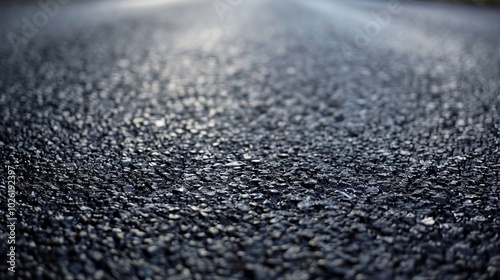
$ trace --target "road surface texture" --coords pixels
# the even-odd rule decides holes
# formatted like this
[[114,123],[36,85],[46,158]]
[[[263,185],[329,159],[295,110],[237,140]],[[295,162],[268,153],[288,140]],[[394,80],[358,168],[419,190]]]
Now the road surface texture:
[[1,279],[15,275],[8,271],[7,186],[8,169],[15,170],[15,230],[16,274],[19,279],[454,279],[500,279],[500,97],[500,10],[467,6],[402,1],[396,10],[385,1],[250,1],[214,6],[212,1],[74,2],[65,5],[28,39],[10,42],[9,32],[23,37],[23,16],[31,23],[33,13],[42,10],[37,4],[6,5],[1,9],[0,80],[0,144],[3,174],[1,219]]

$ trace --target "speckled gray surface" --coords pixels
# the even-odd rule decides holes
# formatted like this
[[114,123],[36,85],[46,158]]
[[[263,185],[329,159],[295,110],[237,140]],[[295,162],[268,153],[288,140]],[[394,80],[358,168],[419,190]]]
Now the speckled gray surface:
[[[491,9],[404,2],[403,10],[361,48],[352,32],[370,23],[370,12],[386,9],[386,2],[311,1],[244,1],[220,20],[210,2],[185,2],[151,6],[129,6],[111,2],[74,2],[63,7],[37,35],[15,51],[4,35],[37,6],[7,6],[1,10],[0,73],[0,157],[5,181],[7,166],[15,167],[17,175],[17,278],[22,279],[104,278],[149,279],[500,279],[499,143],[500,125],[500,11]],[[2,261],[7,254],[6,205],[1,206],[0,219]],[[1,278],[7,277],[6,263],[1,261]],[[2,182],[2,198],[6,193],[6,182]]]

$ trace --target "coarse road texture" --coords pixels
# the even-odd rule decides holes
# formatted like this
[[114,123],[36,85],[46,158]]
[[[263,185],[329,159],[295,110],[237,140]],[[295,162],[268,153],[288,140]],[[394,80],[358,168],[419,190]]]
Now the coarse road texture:
[[[0,9],[3,30],[0,51],[0,137],[2,169],[2,197],[6,197],[6,166],[14,166],[17,173],[16,273],[18,278],[138,279],[500,279],[500,154],[500,11],[495,9],[402,1],[402,12],[392,14],[387,26],[375,25],[371,13],[387,9],[386,2],[326,1],[251,1],[243,1],[220,19],[210,1],[76,2],[66,4],[28,43],[17,46],[17,53],[6,37],[7,31],[20,33],[21,18],[41,9],[35,4],[12,5]],[[6,204],[2,198],[1,219],[1,278],[6,280]],[[371,35],[360,40],[358,29]]]

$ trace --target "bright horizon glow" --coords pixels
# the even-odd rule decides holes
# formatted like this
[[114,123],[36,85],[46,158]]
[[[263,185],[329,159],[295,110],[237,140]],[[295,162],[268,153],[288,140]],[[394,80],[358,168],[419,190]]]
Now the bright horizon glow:
[[120,7],[127,8],[150,7],[155,6],[183,2],[191,1],[189,0],[144,0],[140,1],[130,0],[123,0]]

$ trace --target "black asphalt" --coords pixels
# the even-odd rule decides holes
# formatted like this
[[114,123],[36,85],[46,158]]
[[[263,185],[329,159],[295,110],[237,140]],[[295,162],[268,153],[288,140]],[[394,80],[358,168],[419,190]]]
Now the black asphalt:
[[14,275],[8,272],[8,168],[15,170],[15,226],[16,276],[23,279],[500,279],[500,10],[468,6],[410,2],[393,7],[390,1],[244,1],[236,2],[220,18],[211,1],[144,1],[71,2],[62,6],[31,39],[10,41],[23,35],[23,16],[32,23],[34,13],[44,10],[35,4],[4,4],[0,9],[0,142],[2,173],[0,220],[1,280]]

